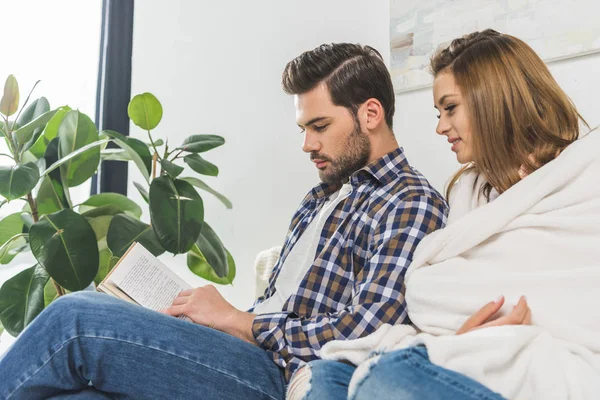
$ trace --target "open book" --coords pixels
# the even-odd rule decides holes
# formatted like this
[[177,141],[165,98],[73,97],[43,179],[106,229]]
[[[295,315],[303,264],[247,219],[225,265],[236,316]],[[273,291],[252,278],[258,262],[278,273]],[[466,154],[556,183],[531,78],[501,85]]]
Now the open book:
[[[193,288],[184,281],[140,244],[135,241],[102,282],[97,286],[97,290],[156,311],[170,307],[173,301],[181,291]],[[183,319],[189,319],[184,316],[179,317]]]

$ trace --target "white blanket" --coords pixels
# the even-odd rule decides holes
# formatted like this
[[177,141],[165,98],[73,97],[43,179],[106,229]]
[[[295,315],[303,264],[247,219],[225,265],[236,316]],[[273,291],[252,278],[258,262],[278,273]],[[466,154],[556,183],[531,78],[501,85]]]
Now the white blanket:
[[[556,159],[528,176],[489,204],[481,199],[476,175],[472,173],[463,177],[453,192],[448,226],[426,237],[418,247],[406,278],[406,299],[410,318],[421,333],[406,325],[384,326],[370,336],[356,340],[331,342],[323,348],[321,356],[326,359],[345,359],[360,365],[355,375],[351,387],[366,374],[374,354],[425,343],[433,363],[469,376],[509,399],[600,399],[600,133],[593,132],[570,146]],[[454,335],[468,317],[501,294],[507,298],[501,312],[507,314],[521,295],[526,295],[532,314],[532,326],[506,326],[481,329],[462,335]]]

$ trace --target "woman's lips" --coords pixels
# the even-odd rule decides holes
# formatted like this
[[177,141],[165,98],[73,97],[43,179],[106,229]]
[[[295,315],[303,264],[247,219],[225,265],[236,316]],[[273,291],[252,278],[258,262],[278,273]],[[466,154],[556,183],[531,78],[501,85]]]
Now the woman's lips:
[[456,152],[459,144],[462,143],[462,139],[458,138],[448,138],[448,143],[449,141],[452,145],[451,150],[454,152]]

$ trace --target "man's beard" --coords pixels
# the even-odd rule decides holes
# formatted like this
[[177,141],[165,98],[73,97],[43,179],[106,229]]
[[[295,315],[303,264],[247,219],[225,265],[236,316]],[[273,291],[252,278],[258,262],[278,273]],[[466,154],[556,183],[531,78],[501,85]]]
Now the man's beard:
[[323,155],[311,154],[311,159],[319,159],[330,162],[325,170],[319,170],[320,179],[325,183],[330,184],[335,184],[346,183],[351,175],[355,172],[366,166],[370,157],[371,149],[370,141],[366,135],[361,132],[358,122],[356,120],[354,129],[347,138],[345,145],[340,152],[341,155],[334,159],[332,159]]

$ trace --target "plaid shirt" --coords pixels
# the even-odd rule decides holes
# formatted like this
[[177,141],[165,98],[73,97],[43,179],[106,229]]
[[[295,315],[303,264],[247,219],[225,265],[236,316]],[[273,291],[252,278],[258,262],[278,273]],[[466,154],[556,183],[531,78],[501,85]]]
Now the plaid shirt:
[[[413,251],[423,237],[445,225],[448,208],[444,199],[419,172],[409,166],[401,147],[355,172],[350,178],[352,190],[349,196],[338,204],[326,221],[320,236],[314,262],[302,280],[296,292],[286,301],[281,312],[256,315],[252,329],[257,343],[268,352],[275,362],[284,369],[288,380],[296,369],[306,362],[317,359],[323,345],[332,340],[360,338],[373,332],[382,324],[408,323],[408,318],[405,306],[403,286],[404,274],[412,259]],[[257,300],[256,305],[273,295],[275,291],[274,283],[289,252],[331,194],[338,190],[341,186],[322,183],[311,190],[294,216],[279,259],[275,266],[264,295]]]

